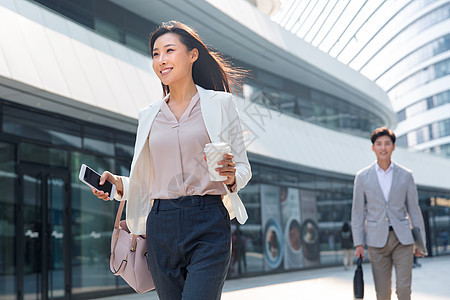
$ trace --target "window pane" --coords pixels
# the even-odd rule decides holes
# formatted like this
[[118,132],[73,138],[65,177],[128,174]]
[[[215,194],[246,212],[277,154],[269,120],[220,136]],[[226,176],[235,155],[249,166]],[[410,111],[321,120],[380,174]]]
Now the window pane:
[[95,21],[95,30],[117,41],[123,42],[123,39],[124,33],[122,29],[114,24],[114,23],[109,22],[100,18],[96,18]]
[[16,283],[15,278],[16,274],[15,257],[15,203],[16,196],[15,191],[16,182],[15,163],[15,147],[9,143],[0,143],[0,207],[1,205],[0,214],[0,298],[7,296],[6,298],[14,298],[16,291]]
[[114,136],[112,132],[107,128],[97,128],[90,126],[84,126],[83,129],[84,136],[83,139],[83,143],[84,149],[93,151],[104,154],[111,155],[115,155],[114,148]]
[[[74,1],[66,2],[60,1],[60,13],[88,27],[93,28],[92,4],[92,1],[82,1],[86,3],[77,3],[81,5],[79,7],[76,3],[80,1]],[[82,5],[90,5],[86,9],[82,9]]]
[[3,131],[6,133],[41,141],[56,145],[72,146],[73,147],[81,148],[81,127],[77,124],[69,120],[47,115],[42,112],[35,112],[5,105],[3,107]]
[[87,292],[93,290],[97,290],[110,289],[117,286],[119,278],[110,275],[109,264],[110,242],[115,215],[115,207],[116,201],[104,201],[99,199],[92,194],[89,187],[83,183],[78,178],[78,174],[81,164],[85,163],[96,171],[101,174],[104,170],[114,170],[113,159],[83,154],[73,151],[71,164],[72,166],[71,182],[72,190],[72,247],[73,251],[72,255],[72,271],[73,289],[74,293]]
[[125,134],[116,133],[115,150],[116,157],[117,156],[121,156],[126,157],[131,159],[133,155],[134,151],[135,137],[135,135],[129,134],[125,135]]
[[67,167],[68,163],[67,162],[67,151],[59,149],[44,147],[33,144],[21,143],[19,149],[19,153],[20,161],[24,161],[31,162],[53,166]]
[[141,36],[135,34],[131,32],[126,32],[125,35],[125,43],[131,47],[143,53],[147,54],[149,53],[149,49],[148,38],[145,38]]
[[230,267],[230,277],[242,274],[263,272],[263,246],[261,232],[261,203],[259,190],[261,186],[258,184],[250,184],[240,191],[240,196],[246,207],[249,218],[243,226],[234,221],[232,226],[233,242],[233,252],[232,263]]

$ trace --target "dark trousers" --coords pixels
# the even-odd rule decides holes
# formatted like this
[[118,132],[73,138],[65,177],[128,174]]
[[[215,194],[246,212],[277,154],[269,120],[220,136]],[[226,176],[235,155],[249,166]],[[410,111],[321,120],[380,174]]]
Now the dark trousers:
[[147,220],[147,244],[149,255],[149,265],[158,295],[161,300],[205,300],[220,299],[223,286],[229,266],[231,255],[231,235],[229,214],[223,204],[220,196],[207,195],[203,196],[188,196],[175,199],[156,199]]

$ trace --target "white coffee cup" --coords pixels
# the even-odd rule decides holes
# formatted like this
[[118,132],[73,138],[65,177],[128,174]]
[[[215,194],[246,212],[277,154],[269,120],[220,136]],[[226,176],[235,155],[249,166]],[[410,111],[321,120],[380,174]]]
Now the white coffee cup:
[[208,167],[209,176],[211,181],[222,181],[227,179],[227,177],[220,175],[216,168],[224,166],[217,163],[224,159],[224,155],[231,152],[230,146],[226,143],[221,142],[219,143],[209,143],[205,145],[204,152],[205,153]]

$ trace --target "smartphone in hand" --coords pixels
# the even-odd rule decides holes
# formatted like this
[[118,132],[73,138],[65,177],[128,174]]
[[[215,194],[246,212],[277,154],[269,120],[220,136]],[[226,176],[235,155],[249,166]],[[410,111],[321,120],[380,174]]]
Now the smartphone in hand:
[[116,188],[114,184],[107,180],[103,185],[99,184],[101,175],[99,174],[89,167],[87,165],[83,164],[80,169],[79,178],[80,180],[89,186],[95,189],[100,191],[107,192],[109,195],[109,199],[113,201]]

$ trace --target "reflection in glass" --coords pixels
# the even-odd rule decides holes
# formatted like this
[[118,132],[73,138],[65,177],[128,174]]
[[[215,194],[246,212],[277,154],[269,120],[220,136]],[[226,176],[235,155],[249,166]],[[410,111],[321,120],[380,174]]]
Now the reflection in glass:
[[84,149],[109,155],[115,155],[114,148],[114,133],[106,128],[95,128],[91,126],[84,126],[83,145]]
[[434,231],[436,245],[434,250],[437,255],[443,255],[450,254],[449,240],[450,236],[450,212],[448,207],[442,207],[434,210],[434,222],[433,222],[435,226]]
[[98,17],[94,19],[94,26],[95,30],[101,33],[114,40],[119,41],[123,43],[124,39],[124,35],[123,28],[120,27],[112,23]]
[[450,103],[450,90],[431,96],[425,99],[420,100],[414,103],[402,110],[397,113],[398,121],[400,122],[426,111],[446,104]]
[[[366,137],[372,128],[380,127],[383,123],[381,119],[371,112],[351,104],[349,102],[310,88],[305,88],[289,93],[282,89],[265,86],[259,88],[256,83],[250,83],[244,84],[244,95],[246,99],[264,106],[274,111],[290,115],[312,123]],[[284,84],[289,86],[292,90],[301,85],[285,80]],[[264,72],[258,71],[260,77]]]
[[152,30],[157,27],[157,24],[128,11],[108,1],[95,1],[89,0],[67,1],[57,1],[33,0],[50,8],[71,19],[105,35],[114,40],[120,43],[125,44],[132,48],[141,52],[148,56],[148,37]]
[[[396,52],[398,47],[403,46],[406,42],[437,23],[441,22],[447,18],[442,10],[449,10],[444,6],[438,7],[432,11],[430,11],[417,18],[418,12],[427,11],[422,9],[432,2],[436,2],[438,0],[416,0],[408,3],[405,7],[400,10],[398,14],[383,27],[379,31],[371,43],[362,43],[362,45],[368,45],[367,50],[362,52],[359,56],[359,65],[356,69],[358,70],[362,68],[362,73],[372,79],[376,78],[377,74],[387,69],[394,64],[397,56],[391,54]],[[367,55],[369,51],[371,56]],[[366,25],[370,26],[371,22]]]
[[417,72],[403,80],[388,91],[389,98],[394,100],[400,98],[401,96],[414,89],[433,80],[446,76],[450,73],[450,59],[447,59],[429,66]]
[[135,135],[128,134],[128,135],[116,133],[115,138],[115,152],[116,156],[126,157],[128,158],[133,156],[134,151]]
[[381,86],[384,90],[388,90],[391,86],[397,82],[399,74],[403,74],[412,68],[428,59],[433,57],[450,49],[450,34],[446,34],[448,35],[439,38],[425,45],[403,58],[391,67],[376,79],[376,83]]
[[16,224],[15,215],[16,203],[15,183],[17,177],[15,173],[15,160],[14,155],[15,151],[15,147],[11,144],[0,142],[0,207],[1,205],[0,214],[0,298],[5,297],[14,297],[16,288],[16,267],[15,263],[16,259],[15,254],[15,228]]
[[405,142],[405,136],[406,138],[406,146],[414,146],[431,140],[440,138],[445,137],[450,135],[450,118],[442,121],[436,122],[422,127],[415,130],[410,131],[406,134],[398,137],[401,142],[401,147]]
[[19,157],[21,161],[36,163],[50,166],[67,167],[67,151],[59,149],[40,146],[33,144],[25,143],[21,143],[19,147]]
[[263,272],[263,253],[261,231],[261,215],[259,185],[249,183],[244,189],[239,192],[240,197],[245,204],[249,218],[244,225],[240,225],[235,221],[232,222],[232,231],[234,255],[230,269],[230,277],[236,276],[240,274]]
[[[3,108],[3,131],[7,133],[15,135],[45,142],[56,145],[60,145],[76,147],[81,147],[80,129],[80,125],[74,122],[40,112],[30,111],[6,105]],[[39,126],[36,126],[36,120],[39,120]]]
[[[419,198],[419,203],[424,213],[424,219],[426,227],[427,241],[430,241],[429,249],[433,255],[446,255],[450,254],[449,240],[450,236],[450,207],[446,204],[450,203],[450,193],[441,191],[423,190],[418,190]],[[442,200],[439,202],[436,200],[438,199]]]
[[101,174],[105,170],[114,171],[112,159],[108,158],[82,154],[83,153],[73,152],[71,164],[72,166],[71,183],[72,187],[72,214],[73,218],[72,223],[72,277],[74,294],[87,291],[109,289],[116,287],[118,279],[110,274],[109,263],[110,243],[112,228],[114,221],[114,213],[115,201],[104,202],[93,195],[89,187],[78,180],[78,173],[82,163],[86,164]]
[[42,204],[41,200],[42,190],[42,176],[36,177],[28,175],[24,175],[22,179],[23,181],[23,196],[24,206],[23,210],[24,226],[23,230],[24,242],[24,289],[25,297],[29,299],[35,298],[40,299],[43,270],[42,264],[43,248],[45,240],[42,235],[43,231],[42,226],[42,220],[41,216],[42,210]]
[[439,154],[440,155],[450,157],[450,144],[443,144],[445,145],[441,145],[430,148],[430,152]]
[[48,197],[47,201],[48,225],[51,228],[48,239],[50,243],[49,248],[49,255],[50,259],[49,266],[49,298],[60,297],[64,295],[64,274],[63,251],[64,228],[63,227],[63,212],[65,193],[65,184],[63,180],[58,178],[48,178],[47,183]]
[[51,298],[64,296],[64,286],[63,241],[64,237],[63,218],[63,205],[66,194],[65,184],[62,179],[50,177],[43,172],[24,174],[22,178],[23,186],[23,201],[24,205],[23,214],[24,225],[23,232],[24,247],[23,251],[24,257],[24,299],[39,299],[45,295]]
[[301,173],[299,176],[300,182],[299,187],[303,188],[304,189],[310,189],[312,190],[316,188],[316,177],[313,175]]

